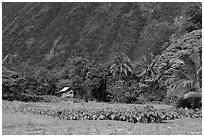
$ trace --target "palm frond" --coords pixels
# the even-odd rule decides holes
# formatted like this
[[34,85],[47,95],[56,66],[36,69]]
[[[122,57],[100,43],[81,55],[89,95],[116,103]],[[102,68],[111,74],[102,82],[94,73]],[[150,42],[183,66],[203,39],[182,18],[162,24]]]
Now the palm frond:
[[9,59],[10,55],[11,54],[7,54],[2,61],[2,64],[4,64],[8,57]]
[[202,79],[202,67],[200,67],[197,72],[197,75],[199,79]]
[[177,65],[181,64],[185,64],[185,63],[182,59],[178,58],[174,58],[169,61],[170,65],[179,64]]
[[127,71],[132,73],[133,72],[131,66],[130,66],[126,64],[124,64],[124,66],[127,70]]
[[148,64],[147,59],[147,58],[143,56],[143,62],[144,64]]
[[184,89],[188,90],[194,87],[195,85],[194,86],[194,81],[192,80],[177,80],[179,81],[175,81],[174,84],[173,88],[178,90],[179,89]]
[[174,70],[173,75],[181,79],[192,80],[194,79],[188,74],[182,71],[178,70]]
[[144,70],[139,74],[139,78],[140,77],[144,76],[147,72],[148,71]]
[[129,71],[131,73],[133,72],[132,68],[132,64],[130,63],[130,59],[125,54],[121,54],[121,55],[114,56],[112,59],[112,65],[109,69],[112,74],[114,77],[119,77],[120,79],[122,75],[125,74],[125,76],[128,76]]
[[178,90],[179,89],[183,89],[183,80],[177,80],[179,81],[174,81],[173,88]]
[[169,85],[173,83],[175,80],[172,78],[170,78],[165,81],[165,85]]
[[153,82],[155,80],[153,79],[145,79],[145,82]]
[[117,64],[113,64],[110,68],[111,71],[116,65]]
[[138,83],[139,88],[145,88],[149,87],[149,85],[142,83]]
[[123,72],[125,73],[125,76],[127,76],[127,70],[123,68]]
[[187,81],[183,81],[183,88],[186,89],[191,89],[194,85],[194,81],[192,80],[185,80]]
[[195,64],[195,66],[197,69],[201,67],[200,60],[202,59],[199,57],[199,53],[198,55],[199,48],[194,47],[193,50],[191,57],[193,61]]

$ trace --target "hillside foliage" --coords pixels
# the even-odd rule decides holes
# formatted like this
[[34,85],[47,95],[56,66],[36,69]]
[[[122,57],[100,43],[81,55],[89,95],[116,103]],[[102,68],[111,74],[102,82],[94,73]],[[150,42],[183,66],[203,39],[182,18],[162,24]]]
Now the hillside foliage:
[[3,91],[3,99],[18,100],[24,96],[34,96],[31,100],[46,95],[55,95],[56,92],[65,86],[73,87],[75,98],[85,100],[90,100],[110,102],[140,103],[158,101],[168,103],[173,103],[186,93],[191,91],[200,92],[202,85],[202,3],[104,3],[34,3],[4,3],[2,5],[2,33],[3,73],[2,77]]

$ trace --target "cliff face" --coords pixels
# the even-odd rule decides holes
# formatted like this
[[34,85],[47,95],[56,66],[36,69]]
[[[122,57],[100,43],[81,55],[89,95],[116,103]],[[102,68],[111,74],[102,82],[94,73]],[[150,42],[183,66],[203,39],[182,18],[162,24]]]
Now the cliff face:
[[124,52],[133,60],[137,59],[141,56],[145,55],[147,52],[152,51],[156,54],[160,54],[165,48],[163,45],[168,42],[171,35],[181,29],[182,24],[187,20],[186,8],[191,5],[195,5],[195,3],[2,3],[3,20],[2,23],[3,27],[2,31],[3,45],[3,54],[4,62],[9,64],[16,65],[20,64],[23,62],[28,62],[31,64],[44,64],[42,65],[52,64],[52,66],[65,64],[68,58],[75,56],[83,56],[100,62],[105,61],[111,57],[115,52]]

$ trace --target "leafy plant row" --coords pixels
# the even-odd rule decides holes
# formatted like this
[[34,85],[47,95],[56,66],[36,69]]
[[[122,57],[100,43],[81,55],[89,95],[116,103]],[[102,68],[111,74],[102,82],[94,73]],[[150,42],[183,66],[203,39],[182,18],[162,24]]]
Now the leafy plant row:
[[3,111],[13,111],[27,113],[31,113],[44,116],[53,117],[62,120],[108,120],[123,121],[137,123],[161,123],[165,120],[171,120],[184,117],[193,118],[202,118],[202,110],[195,110],[175,109],[168,109],[170,110],[165,109],[161,109],[161,110],[150,107],[138,108],[138,107],[131,110],[125,109],[115,110],[105,109],[97,110],[77,109],[65,109],[59,110],[61,109],[40,108],[35,108],[23,106],[15,107],[8,106],[3,108]]

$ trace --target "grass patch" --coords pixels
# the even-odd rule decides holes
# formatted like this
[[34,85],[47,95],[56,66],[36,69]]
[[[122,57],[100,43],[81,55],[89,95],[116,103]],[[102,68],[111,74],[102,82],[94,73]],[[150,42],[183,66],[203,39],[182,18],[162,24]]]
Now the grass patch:
[[46,117],[37,115],[29,114],[14,112],[7,112],[3,111],[2,127],[2,131],[3,135],[60,135],[87,135],[85,134],[94,135],[124,135],[122,134],[129,135],[202,135],[202,121],[199,119],[190,119],[186,118],[169,121],[167,123],[157,124],[151,123],[153,124],[140,124],[142,123],[137,124],[125,122],[117,121],[108,121],[110,120],[102,121],[89,121],[85,120],[73,121],[74,120],[64,121],[58,120],[50,117]]

